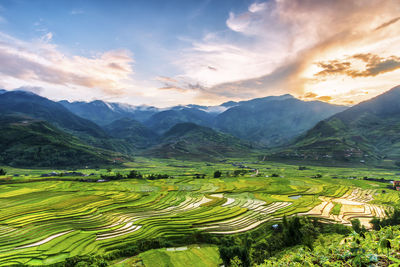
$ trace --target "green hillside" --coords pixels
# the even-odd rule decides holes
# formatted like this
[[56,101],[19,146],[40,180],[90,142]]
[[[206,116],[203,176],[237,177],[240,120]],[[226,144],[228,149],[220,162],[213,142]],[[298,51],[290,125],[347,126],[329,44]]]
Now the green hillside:
[[230,135],[218,132],[210,128],[201,126],[191,123],[181,123],[176,125],[163,135],[162,140],[160,144],[146,151],[144,155],[167,158],[182,158],[202,160],[207,160],[224,156],[233,156],[245,152],[249,152],[250,145]]
[[353,163],[373,163],[378,164],[383,160],[394,163],[400,160],[400,87],[395,87],[389,91],[368,101],[363,102],[357,105],[320,122],[313,128],[296,140],[296,142],[287,148],[273,155],[273,157],[307,160],[315,160],[323,162],[328,162],[339,161]]
[[159,136],[156,134],[141,123],[133,119],[129,118],[123,118],[114,121],[111,123],[103,127],[108,134],[113,137],[123,139],[138,148],[145,148],[155,144]]
[[175,125],[179,123],[187,123],[185,122],[193,123],[204,126],[210,126],[212,123],[213,117],[214,116],[204,111],[200,110],[196,108],[188,108],[184,107],[180,108],[162,111],[155,114],[146,121],[145,124],[149,128],[159,134],[164,134],[169,130]]
[[0,95],[0,114],[17,113],[41,120],[44,120],[62,129],[78,135],[88,135],[97,138],[107,138],[107,134],[96,124],[88,120],[82,118],[72,113],[59,103],[50,100],[30,92],[20,91],[9,91]]
[[109,151],[94,148],[84,144],[77,138],[58,129],[46,122],[19,115],[0,115],[0,163],[12,166],[41,167],[49,166],[53,167],[78,166],[110,164],[114,162],[114,158],[120,157],[119,154]]
[[342,236],[321,236],[313,245],[312,249],[302,246],[286,250],[278,255],[270,258],[263,264],[259,265],[260,267],[279,266],[400,266],[399,252],[400,234],[400,226],[389,226],[377,231],[372,231],[364,233],[353,233],[345,238]]
[[224,112],[218,115],[215,120],[215,127],[223,132],[229,133],[239,138],[251,141],[267,147],[274,147],[286,144],[294,138],[313,127],[318,122],[346,109],[346,107],[334,105],[318,101],[310,101],[308,102],[297,99],[290,95],[284,95],[280,96],[274,96],[256,99],[240,102]]

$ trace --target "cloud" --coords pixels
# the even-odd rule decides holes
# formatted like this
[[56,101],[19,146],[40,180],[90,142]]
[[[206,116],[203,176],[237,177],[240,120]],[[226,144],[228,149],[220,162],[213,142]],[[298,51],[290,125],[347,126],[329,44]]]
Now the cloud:
[[53,37],[53,33],[51,32],[49,32],[47,33],[40,38],[40,41],[44,43],[48,43],[52,41]]
[[32,92],[36,94],[41,94],[43,92],[43,88],[42,87],[30,86],[23,86],[15,89],[16,90],[25,91]]
[[325,62],[321,62],[317,63],[318,66],[323,69],[323,70],[316,74],[314,75],[319,76],[325,76],[329,75],[342,74],[347,72],[351,66],[351,63],[349,62],[341,62],[337,60],[331,60],[333,61]]
[[[166,58],[171,59],[171,65],[160,69],[167,69],[165,73],[155,73],[145,81],[136,79],[134,69],[141,69],[135,64],[133,54],[127,50],[96,52],[83,56],[66,53],[54,43],[57,35],[46,28],[46,21],[39,19],[34,27],[43,36],[35,40],[23,41],[0,33],[0,80],[8,89],[27,85],[41,87],[46,95],[58,97],[73,93],[76,97],[112,99],[130,102],[155,103],[163,105],[195,102],[209,105],[228,100],[237,100],[263,96],[290,93],[310,100],[330,96],[330,103],[355,103],[371,97],[397,84],[399,75],[400,27],[396,27],[399,20],[400,1],[396,0],[269,0],[250,2],[247,8],[239,12],[226,13],[225,27],[216,32],[204,32],[203,37],[198,39],[180,38],[184,45],[179,44],[176,51],[165,50]],[[71,11],[71,15],[82,14],[83,10],[78,8]]]
[[376,55],[370,54],[360,54],[353,56],[353,58],[363,60],[366,64],[366,69],[363,71],[354,71],[350,72],[350,76],[354,77],[358,77],[375,76],[384,73],[396,70],[396,69],[400,68],[400,57],[392,56],[391,56],[387,58],[383,58]]
[[172,90],[182,92],[186,92],[188,89],[183,88],[179,87],[169,86],[166,86],[158,88],[161,90]]
[[175,83],[179,82],[177,80],[170,77],[163,76],[159,76],[155,79],[163,83]]
[[315,74],[315,76],[343,75],[349,76],[353,78],[362,77],[376,76],[380,74],[393,71],[400,68],[400,57],[392,56],[386,58],[380,57],[376,55],[368,53],[369,54],[357,54],[351,57],[348,57],[347,60],[360,60],[365,63],[365,69],[361,70],[354,69],[352,65],[349,61],[340,62],[339,60],[333,60],[326,62],[321,62],[317,63],[318,66],[323,69],[323,70]]
[[284,94],[290,91],[296,90],[298,79],[293,79],[303,67],[302,62],[294,61],[295,62],[290,62],[276,69],[269,74],[251,79],[246,79],[233,82],[224,83],[216,85],[210,88],[203,89],[209,93],[242,99],[247,99],[261,96],[277,94]]
[[302,97],[305,98],[316,98],[318,95],[314,93],[310,92],[308,92]]
[[77,8],[72,10],[71,10],[70,14],[73,15],[80,15],[85,13],[83,9]]
[[317,99],[321,101],[328,102],[332,100],[332,97],[330,96],[321,96],[317,98]]
[[393,24],[400,20],[400,17],[395,17],[397,18],[392,19],[387,22],[384,23],[380,25],[376,28],[374,29],[376,30],[380,30]]
[[265,10],[267,7],[267,3],[265,2],[260,3],[254,2],[256,3],[251,4],[248,9],[250,13],[255,13]]
[[[332,97],[331,102],[342,103],[349,103],[349,97],[356,98],[356,103],[361,100],[355,87],[366,85],[372,95],[389,88],[389,83],[395,86],[398,80],[392,75],[390,79],[379,78],[381,74],[389,74],[398,69],[398,58],[393,55],[400,51],[400,27],[391,27],[389,32],[383,30],[398,21],[398,10],[400,10],[400,2],[396,0],[367,0],[363,1],[331,0],[318,1],[312,0],[274,0],[252,3],[243,13],[230,12],[226,21],[227,31],[206,33],[202,40],[193,41],[191,48],[187,49],[175,63],[183,71],[173,79],[186,80],[202,85],[202,90],[196,89],[198,99],[214,101],[216,99],[235,98],[239,99],[284,93],[290,93],[302,97],[306,91],[319,95]],[[355,58],[347,59],[348,55],[358,54],[380,55],[378,59],[371,57],[367,63]],[[358,79],[376,78],[374,82],[367,80],[361,82],[342,78],[344,72],[346,77],[354,77]],[[181,88],[190,89],[183,82]],[[217,68],[218,73],[207,67]],[[346,96],[351,90],[353,95]]]
[[184,77],[170,78],[172,77],[159,76],[156,80],[160,82],[163,86],[158,89],[163,90],[170,90],[182,92],[193,91],[205,91],[207,90],[204,86],[197,82],[190,81],[189,79],[185,79]]
[[0,33],[0,62],[0,74],[9,78],[19,79],[29,83],[42,82],[54,85],[60,85],[70,87],[76,86],[100,90],[108,94],[121,94],[128,85],[126,81],[130,79],[133,72],[132,65],[134,61],[131,53],[126,50],[122,50],[110,51],[90,57],[76,56],[69,56],[59,51],[55,45],[51,44],[52,37],[52,33],[48,33],[41,38],[35,41],[29,42],[25,42]]

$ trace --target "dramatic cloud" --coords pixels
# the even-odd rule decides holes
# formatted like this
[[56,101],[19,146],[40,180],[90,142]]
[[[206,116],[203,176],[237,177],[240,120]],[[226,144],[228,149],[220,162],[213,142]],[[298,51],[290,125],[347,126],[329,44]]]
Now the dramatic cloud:
[[30,43],[21,41],[4,34],[0,34],[0,68],[0,75],[23,81],[31,85],[36,82],[45,83],[52,85],[60,85],[73,88],[78,87],[97,89],[102,91],[107,94],[120,94],[124,92],[129,83],[133,72],[132,65],[134,61],[130,52],[125,50],[110,51],[90,57],[74,56],[68,56],[58,51],[56,46],[51,44],[52,37],[52,33],[48,33],[39,39]]
[[333,99],[332,98],[331,96],[321,96],[317,98],[318,100],[328,102]]
[[[162,107],[174,105],[178,103],[190,103],[194,99],[196,83],[186,79],[180,88],[173,84],[179,82],[175,79],[161,76],[152,81],[136,78],[133,68],[134,60],[131,51],[121,49],[97,53],[93,53],[89,56],[74,55],[63,53],[59,47],[53,43],[53,34],[49,32],[34,40],[23,41],[6,34],[0,33],[0,87],[10,90],[17,88],[34,92],[56,100],[66,99],[71,100],[88,100],[101,99],[107,101],[116,101],[134,104],[143,104],[156,105]],[[166,85],[160,91],[157,84],[161,82]]]
[[331,60],[333,61],[325,62],[321,62],[317,64],[317,65],[324,70],[321,71],[314,75],[316,76],[323,76],[339,74],[344,74],[350,69],[351,65],[351,63],[349,62],[341,62],[337,60]]
[[[316,95],[308,98],[333,102],[347,104],[364,100],[391,88],[399,83],[398,77],[399,59],[396,55],[400,49],[400,27],[393,27],[399,20],[400,2],[396,0],[325,0],[321,1],[311,0],[276,0],[265,2],[255,2],[243,13],[230,12],[226,24],[229,31],[206,34],[202,40],[193,41],[191,49],[187,50],[175,63],[183,72],[172,79],[179,80],[191,80],[190,84],[199,84],[202,90],[195,89],[197,100],[212,102],[229,98],[241,99],[288,92],[301,97],[308,91]],[[348,55],[367,55],[366,62],[356,56],[347,61]],[[179,88],[190,90],[182,81]],[[344,79],[340,77],[344,75],[358,80]],[[368,94],[362,93],[364,89],[368,90]],[[368,79],[374,76],[374,82]]]
[[310,92],[306,93],[303,97],[304,98],[316,98],[317,96],[317,94]]
[[349,76],[353,78],[360,77],[376,76],[380,74],[393,71],[400,68],[400,57],[392,56],[384,58],[369,53],[367,54],[358,54],[346,59],[349,60],[362,60],[365,64],[365,68],[361,70],[354,69],[351,63],[347,61],[341,62],[337,60],[334,60],[326,62],[319,62],[317,65],[324,70],[321,71],[314,75],[317,76],[342,75]]
[[400,20],[400,17],[397,17],[389,21],[382,24],[375,29],[376,30],[381,30],[381,29],[389,26],[395,23]]
[[[133,53],[125,49],[118,49],[111,51],[89,51],[75,47],[56,46],[55,40],[59,40],[57,29],[49,26],[47,20],[38,18],[32,27],[32,32],[41,35],[37,39],[25,41],[0,33],[0,85],[10,89],[27,86],[44,88],[39,93],[56,99],[69,98],[89,100],[95,98],[139,104],[143,103],[163,106],[193,103],[212,105],[228,100],[238,100],[289,93],[307,100],[320,100],[341,104],[352,104],[375,96],[399,84],[400,66],[400,0],[269,0],[249,2],[249,6],[240,12],[226,12],[225,24],[215,23],[216,30],[208,33],[205,28],[210,25],[205,23],[199,32],[196,25],[190,36],[177,35],[170,39],[156,38],[157,33],[145,29],[135,35],[128,27],[112,41],[125,46],[125,36],[136,35],[143,39],[144,47],[138,46],[138,62],[134,61]],[[65,10],[71,19],[90,16],[78,7]],[[201,12],[195,12],[191,18],[201,19]],[[126,41],[128,47],[133,42]],[[175,28],[172,34],[178,34]],[[200,32],[205,32],[198,38]]]

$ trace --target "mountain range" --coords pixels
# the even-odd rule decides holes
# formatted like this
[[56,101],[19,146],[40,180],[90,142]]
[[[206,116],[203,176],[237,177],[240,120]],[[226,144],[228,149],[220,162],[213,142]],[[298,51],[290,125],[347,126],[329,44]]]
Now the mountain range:
[[375,163],[385,161],[392,161],[399,164],[400,156],[400,86],[397,86],[385,93],[347,109],[321,121],[298,138],[289,146],[275,154],[276,157],[295,159],[306,159],[324,162],[334,161],[368,163]]
[[[1,163],[15,166],[64,165],[68,163],[67,158],[74,154],[76,161],[71,161],[71,165],[105,164],[122,160],[130,160],[131,156],[137,155],[200,159],[218,159],[228,156],[242,155],[254,151],[266,151],[270,158],[322,161],[369,162],[400,158],[400,105],[400,87],[396,87],[386,93],[352,107],[333,105],[319,101],[303,101],[290,95],[272,96],[237,102],[233,101],[226,102],[218,106],[191,105],[162,108],[147,106],[135,106],[118,103],[110,103],[99,100],[88,102],[53,101],[30,92],[0,90],[0,117],[3,123]],[[19,143],[9,136],[20,131],[25,143]],[[43,156],[50,153],[60,155],[58,161],[50,161]],[[31,152],[23,154],[23,149]]]
[[294,137],[309,129],[321,120],[347,108],[343,106],[333,105],[319,101],[302,101],[288,94],[280,96],[272,96],[237,102],[231,101],[224,103],[219,106],[203,106],[197,105],[177,106],[166,109],[158,109],[154,107],[136,107],[114,103],[108,103],[100,101],[87,102],[74,102],[60,101],[64,106],[77,115],[91,120],[100,125],[105,125],[114,120],[125,117],[133,119],[141,123],[155,133],[161,135],[165,133],[175,125],[179,123],[188,122],[215,129],[253,143],[263,147],[269,147],[278,146],[286,143]]
[[155,157],[188,159],[205,160],[211,160],[223,157],[232,156],[238,156],[242,153],[248,153],[252,145],[233,136],[216,131],[208,127],[200,126],[196,124],[186,122],[188,123],[179,123],[175,125],[169,130],[161,136],[159,144],[147,150],[144,155]]

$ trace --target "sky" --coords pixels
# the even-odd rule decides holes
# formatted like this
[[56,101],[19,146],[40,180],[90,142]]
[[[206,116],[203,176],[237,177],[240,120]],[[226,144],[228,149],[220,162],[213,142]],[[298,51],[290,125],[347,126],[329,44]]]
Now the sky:
[[140,105],[153,105],[161,107],[183,104],[215,105],[230,100],[243,100],[272,95],[291,94],[303,100],[319,100],[334,104],[353,105],[378,95],[400,84],[400,0],[270,0],[264,1],[242,0],[89,0],[82,1],[70,0],[0,0],[0,88],[29,90],[54,100],[89,101],[96,99]]

